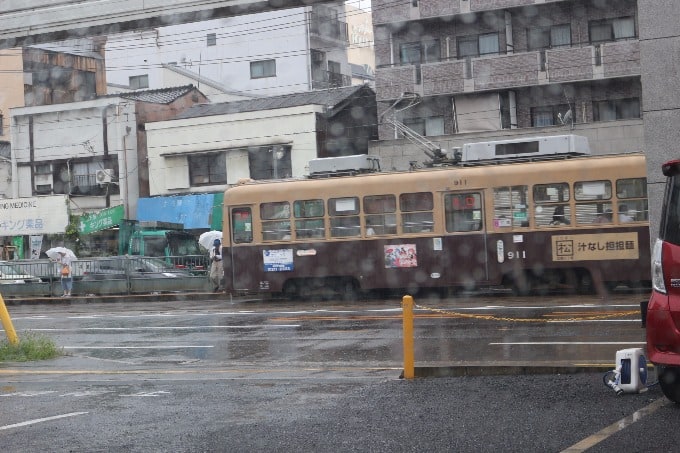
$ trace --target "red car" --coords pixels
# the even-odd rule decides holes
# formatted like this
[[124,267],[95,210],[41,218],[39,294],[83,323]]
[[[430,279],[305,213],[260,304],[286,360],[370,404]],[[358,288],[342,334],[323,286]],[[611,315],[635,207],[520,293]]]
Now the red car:
[[643,317],[646,327],[647,358],[656,365],[659,384],[667,398],[680,404],[680,160],[674,160],[663,165],[662,170],[667,179],[658,239],[654,247],[652,257],[652,293],[646,307],[643,303]]

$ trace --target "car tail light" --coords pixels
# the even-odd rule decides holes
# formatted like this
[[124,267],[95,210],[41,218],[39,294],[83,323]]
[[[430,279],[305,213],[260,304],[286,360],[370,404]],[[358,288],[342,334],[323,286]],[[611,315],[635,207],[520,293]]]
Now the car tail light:
[[654,245],[651,262],[651,269],[653,289],[663,294],[667,294],[664,278],[662,253],[663,245],[663,241],[658,238]]

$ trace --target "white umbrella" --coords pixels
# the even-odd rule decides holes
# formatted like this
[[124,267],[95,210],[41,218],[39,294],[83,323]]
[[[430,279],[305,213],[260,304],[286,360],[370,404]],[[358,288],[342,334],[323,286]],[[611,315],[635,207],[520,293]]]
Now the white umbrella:
[[211,230],[212,231],[205,232],[200,235],[198,241],[201,246],[208,250],[212,247],[215,239],[219,239],[221,241],[223,236],[221,231]]
[[59,259],[60,255],[61,252],[66,253],[64,254],[72,259],[77,259],[75,253],[71,250],[67,248],[63,247],[55,247],[50,249],[45,252],[47,256],[51,259],[55,260]]

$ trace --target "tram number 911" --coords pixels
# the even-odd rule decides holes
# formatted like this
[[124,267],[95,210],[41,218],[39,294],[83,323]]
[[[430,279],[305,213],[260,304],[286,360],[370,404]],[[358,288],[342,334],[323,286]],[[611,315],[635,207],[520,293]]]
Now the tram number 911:
[[497,259],[500,264],[506,261],[506,259],[509,260],[526,259],[526,250],[514,250],[506,252],[504,244],[502,240],[498,240],[496,246],[497,244]]

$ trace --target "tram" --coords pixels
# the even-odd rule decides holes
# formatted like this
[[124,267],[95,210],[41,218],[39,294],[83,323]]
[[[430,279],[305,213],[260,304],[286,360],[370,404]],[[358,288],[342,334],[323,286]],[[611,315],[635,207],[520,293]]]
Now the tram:
[[335,291],[350,299],[362,291],[399,289],[413,293],[418,291],[503,286],[522,294],[558,287],[592,292],[599,284],[610,289],[619,285],[638,286],[650,284],[648,203],[645,159],[642,153],[602,155],[577,155],[569,154],[527,159],[508,159],[397,172],[374,172],[344,176],[242,182],[224,191],[223,249],[226,289],[232,293],[282,293],[292,298],[308,296],[318,291]]

